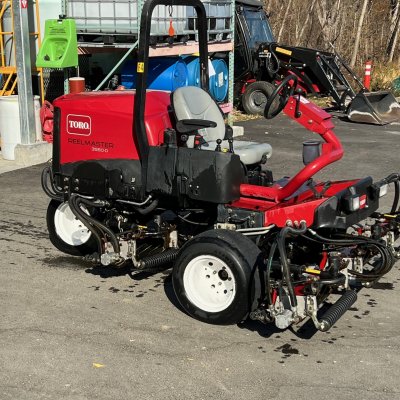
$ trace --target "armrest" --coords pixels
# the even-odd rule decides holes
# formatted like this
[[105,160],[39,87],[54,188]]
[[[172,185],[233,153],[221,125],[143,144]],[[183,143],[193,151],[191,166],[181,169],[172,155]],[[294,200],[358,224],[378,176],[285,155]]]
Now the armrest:
[[182,120],[179,120],[176,125],[176,129],[179,133],[186,134],[194,133],[200,129],[209,128],[214,128],[217,126],[216,122],[207,120],[197,119],[186,119]]

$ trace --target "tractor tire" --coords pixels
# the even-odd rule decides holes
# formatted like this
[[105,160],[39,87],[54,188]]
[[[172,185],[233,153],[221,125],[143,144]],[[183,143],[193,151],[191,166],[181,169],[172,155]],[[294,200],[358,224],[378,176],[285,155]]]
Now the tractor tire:
[[244,320],[252,310],[256,309],[262,296],[261,278],[263,274],[261,251],[250,239],[237,232],[224,230],[212,230],[199,234],[184,245],[175,263],[172,273],[172,281],[176,296],[184,310],[195,319],[208,323],[222,325],[236,324]]
[[97,251],[97,246],[96,241],[92,234],[75,216],[72,212],[67,202],[60,202],[55,200],[51,200],[48,207],[46,218],[50,241],[57,249],[64,253],[75,256],[83,256],[91,254]]
[[258,81],[252,83],[246,87],[246,89],[242,96],[242,106],[244,110],[247,114],[254,115],[264,115],[264,110],[268,100],[275,89],[274,85],[268,82],[264,81]]

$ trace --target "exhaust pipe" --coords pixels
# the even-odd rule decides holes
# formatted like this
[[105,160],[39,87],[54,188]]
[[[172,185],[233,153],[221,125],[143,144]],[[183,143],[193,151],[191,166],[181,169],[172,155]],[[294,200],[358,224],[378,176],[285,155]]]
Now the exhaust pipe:
[[322,316],[320,320],[317,319],[316,311],[312,313],[311,317],[317,329],[323,332],[328,331],[344,314],[355,302],[357,299],[357,292],[353,290],[349,290],[344,293],[335,304],[332,305],[326,313]]
[[347,115],[349,120],[353,122],[364,123],[379,125],[383,125],[395,122],[400,122],[400,105],[392,93],[388,91],[383,91],[379,92],[359,92],[349,105]]

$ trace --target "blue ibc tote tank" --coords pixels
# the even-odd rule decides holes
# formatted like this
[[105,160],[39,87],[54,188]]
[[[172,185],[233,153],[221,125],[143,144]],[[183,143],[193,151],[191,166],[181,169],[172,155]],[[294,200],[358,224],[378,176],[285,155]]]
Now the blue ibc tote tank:
[[[173,91],[180,87],[188,85],[188,72],[186,63],[178,58],[170,57],[155,57],[149,59],[148,72],[148,76],[147,80],[149,89]],[[132,89],[136,88],[137,67],[137,60],[129,60],[123,64],[121,75],[121,84],[128,89]]]
[[[228,77],[228,69],[227,65],[225,61],[221,59],[215,59],[211,61],[215,72],[215,74],[209,77],[209,89],[210,93],[215,100],[219,102],[224,101],[227,95],[228,91],[229,84]],[[195,86],[200,86],[200,73],[199,58],[197,57],[189,56],[182,58],[186,63],[188,71],[188,85]]]

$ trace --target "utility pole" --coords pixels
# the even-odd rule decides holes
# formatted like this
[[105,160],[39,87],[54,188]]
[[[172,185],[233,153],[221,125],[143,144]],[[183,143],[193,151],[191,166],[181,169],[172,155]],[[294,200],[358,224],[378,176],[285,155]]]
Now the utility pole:
[[28,0],[12,0],[12,7],[14,18],[14,31],[16,55],[16,63],[20,122],[21,136],[21,143],[27,145],[36,143],[35,121],[34,104],[33,100],[32,81],[32,74],[30,52],[30,41],[28,17]]

